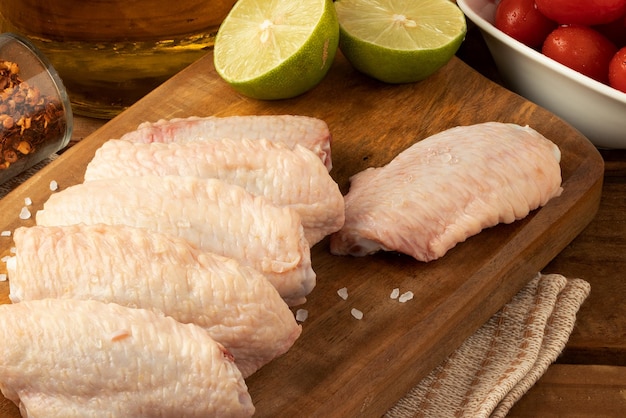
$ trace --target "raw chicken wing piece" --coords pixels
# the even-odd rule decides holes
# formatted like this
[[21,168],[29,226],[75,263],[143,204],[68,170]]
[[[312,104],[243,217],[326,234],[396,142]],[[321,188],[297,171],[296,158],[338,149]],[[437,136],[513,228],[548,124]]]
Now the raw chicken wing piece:
[[94,301],[63,299],[47,299],[0,305],[0,388],[5,397],[18,405],[23,416],[32,418],[169,417],[249,417],[255,412],[244,380],[228,352],[202,329],[147,310],[130,308]]
[[312,117],[297,115],[248,115],[250,116],[200,117],[176,118],[167,120],[163,119],[156,122],[145,122],[140,124],[136,130],[124,134],[120,139],[138,142],[180,142],[228,138],[233,139],[265,139],[275,142],[285,143],[291,148],[298,144],[313,151],[322,161],[329,171],[332,167],[331,148],[331,136],[328,126],[323,120]]
[[292,208],[275,206],[264,197],[254,196],[239,186],[228,184],[220,180],[173,176],[140,176],[98,180],[75,185],[51,195],[36,216],[37,225],[58,226],[78,224],[121,224],[145,228],[185,239],[202,249],[235,259],[263,273],[277,289],[285,301],[291,305],[305,303],[306,297],[315,285],[315,274],[311,266],[310,247],[305,237],[300,217]]
[[193,323],[205,329],[213,339],[222,344],[233,356],[244,377],[248,377],[262,366],[288,351],[302,331],[292,312],[265,276],[233,259],[200,250],[182,239],[161,234],[150,230],[122,225],[81,225],[67,226],[39,226],[18,228],[14,232],[16,255],[7,262],[11,300],[15,303],[27,300],[52,298],[91,299],[128,306],[155,310],[184,323]]
[[367,169],[350,178],[350,190],[345,197],[346,217],[344,228],[331,236],[331,250],[332,254],[361,256],[381,250],[396,251],[410,255],[418,260],[427,261],[438,259],[457,244],[478,233],[483,229],[501,223],[510,223],[527,215],[561,193],[560,151],[556,145],[531,128],[512,124],[490,122],[452,128],[418,142],[398,155],[384,167]]
[[272,142],[264,139],[248,140],[217,139],[210,141],[195,141],[164,143],[141,143],[122,140],[109,140],[100,147],[87,167],[84,178],[87,181],[118,177],[152,175],[172,175],[219,179],[241,186],[254,195],[266,197],[278,206],[289,206],[300,214],[308,243],[312,246],[328,235],[340,229],[344,220],[344,200],[338,186],[318,157],[309,150],[299,145],[289,149],[285,144]]

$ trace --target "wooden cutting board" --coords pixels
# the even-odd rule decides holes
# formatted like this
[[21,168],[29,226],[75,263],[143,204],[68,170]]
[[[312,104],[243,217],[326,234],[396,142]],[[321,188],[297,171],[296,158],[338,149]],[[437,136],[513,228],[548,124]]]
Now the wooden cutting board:
[[[391,252],[360,258],[330,256],[327,239],[312,248],[313,263],[319,282],[304,306],[310,315],[303,325],[303,334],[290,351],[247,379],[259,417],[294,416],[380,416],[513,296],[590,222],[598,207],[603,177],[603,162],[598,152],[584,137],[554,115],[480,76],[457,58],[424,82],[402,85],[383,84],[356,73],[340,54],[328,75],[318,87],[299,98],[271,102],[253,100],[236,94],[214,73],[211,52],[87,138],[77,144],[0,202],[0,231],[34,223],[17,218],[27,196],[33,200],[33,214],[50,195],[49,182],[54,179],[63,188],[81,181],[86,165],[102,142],[131,130],[144,121],[196,115],[297,114],[319,117],[327,122],[333,135],[333,175],[344,193],[348,190],[350,176],[368,167],[382,165],[416,141],[450,127],[487,121],[503,121],[530,125],[561,146],[564,194],[521,221],[491,228],[457,246],[440,260],[426,264]],[[402,304],[388,296],[394,288],[415,293],[414,299]],[[1,416],[18,417],[18,411],[8,400],[0,399]],[[10,254],[11,238],[0,237],[1,255]],[[0,302],[8,303],[8,282],[0,283]],[[353,307],[364,312],[362,320],[356,320],[350,313]],[[343,301],[335,292],[346,286],[349,298]]]

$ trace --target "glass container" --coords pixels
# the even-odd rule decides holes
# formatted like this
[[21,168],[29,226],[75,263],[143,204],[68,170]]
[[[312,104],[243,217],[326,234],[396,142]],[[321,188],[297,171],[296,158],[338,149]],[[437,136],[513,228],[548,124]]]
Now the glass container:
[[60,77],[44,55],[26,39],[11,33],[0,33],[0,184],[4,182],[65,147],[70,141],[72,130],[72,109],[67,94]]
[[69,94],[75,113],[100,118],[111,118],[206,53],[213,45],[217,29],[230,10],[235,0],[122,0],[0,0],[0,30],[18,33],[27,37],[48,57],[63,79]]

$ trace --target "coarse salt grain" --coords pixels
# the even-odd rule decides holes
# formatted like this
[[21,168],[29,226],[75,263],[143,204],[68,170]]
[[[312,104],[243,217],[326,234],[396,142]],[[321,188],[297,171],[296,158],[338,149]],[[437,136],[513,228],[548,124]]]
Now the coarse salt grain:
[[400,295],[398,300],[400,303],[404,303],[412,299],[414,295],[412,291],[409,291],[405,292],[401,295]]
[[358,320],[361,320],[363,317],[363,312],[358,309],[354,308],[352,308],[351,311],[351,315]]
[[10,237],[12,235],[11,231],[7,230],[0,232],[0,236],[6,237]]
[[7,280],[7,274],[3,273],[1,274],[0,275],[0,282],[8,281]]
[[27,206],[31,206],[32,204],[32,199],[30,197],[26,197],[24,200],[25,205]]
[[399,288],[394,288],[391,293],[390,296],[391,299],[397,299],[399,295]]
[[26,207],[23,207],[20,212],[19,217],[20,219],[25,220],[31,218],[31,214],[30,210]]
[[299,309],[296,311],[296,315],[295,317],[298,322],[305,322],[308,317],[308,311],[305,309]]
[[58,183],[54,180],[53,179],[50,183],[49,187],[51,191],[56,191],[58,188]]
[[337,291],[337,293],[343,300],[347,300],[348,296],[348,291],[346,287],[343,287]]
[[6,262],[12,257],[8,255],[7,256],[3,256],[0,260],[1,261],[4,263],[8,263]]

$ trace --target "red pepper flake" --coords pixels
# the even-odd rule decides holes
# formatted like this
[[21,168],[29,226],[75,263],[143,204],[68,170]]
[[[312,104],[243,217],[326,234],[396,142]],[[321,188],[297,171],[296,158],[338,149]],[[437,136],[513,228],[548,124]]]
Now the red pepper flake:
[[57,141],[59,137],[66,130],[63,105],[55,98],[42,95],[37,86],[31,86],[19,77],[19,64],[0,59],[0,171],[8,169],[11,165],[31,154],[47,143]]
[[111,335],[111,341],[114,342],[120,341],[125,339],[131,336],[131,332],[126,329],[122,329],[124,330],[119,330],[115,332]]

